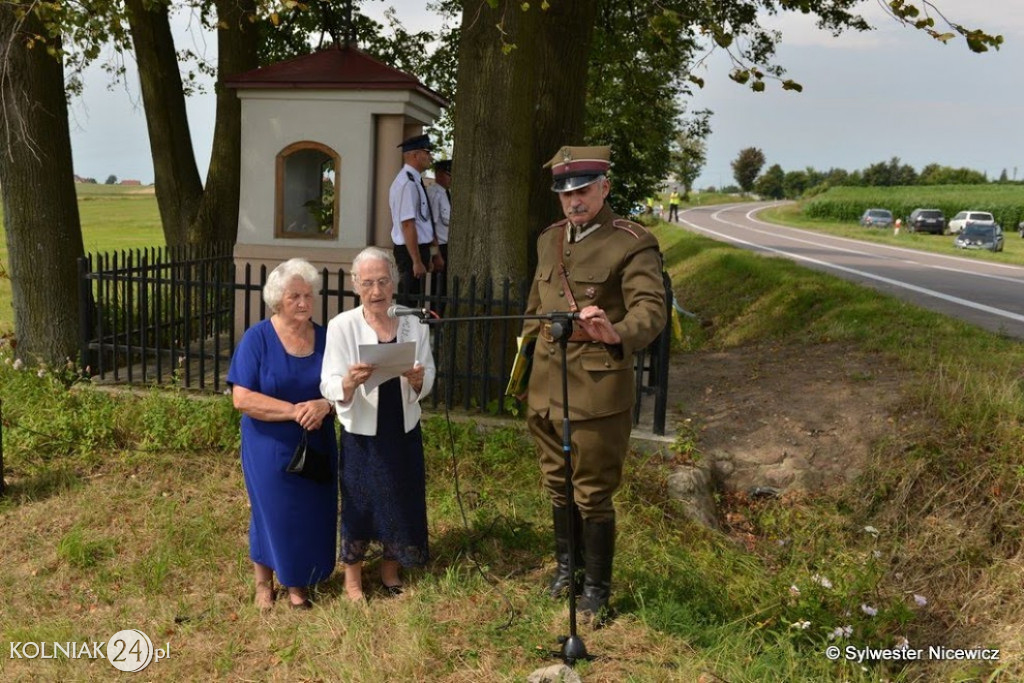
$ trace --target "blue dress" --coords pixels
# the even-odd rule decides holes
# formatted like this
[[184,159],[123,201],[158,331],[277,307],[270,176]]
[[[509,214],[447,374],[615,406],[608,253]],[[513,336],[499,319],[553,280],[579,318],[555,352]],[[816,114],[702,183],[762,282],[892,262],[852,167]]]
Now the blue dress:
[[[243,415],[241,421],[241,457],[244,479],[251,507],[249,535],[251,560],[274,570],[280,583],[290,587],[310,586],[324,580],[332,573],[336,562],[337,507],[338,498],[337,477],[324,485],[285,471],[301,436],[302,428],[295,421],[279,422],[262,421]],[[229,383],[276,398],[294,403],[320,398],[320,372],[326,340],[326,328],[315,325],[314,353],[305,357],[296,357],[287,353],[270,320],[263,320],[247,330],[234,354],[227,378]],[[330,454],[333,472],[337,473],[337,444],[333,421],[327,416],[320,429],[309,434],[309,446]]]
[[382,559],[398,561],[404,567],[422,567],[429,561],[426,503],[425,468],[421,428],[419,423],[409,432],[405,433],[400,378],[393,378],[378,386],[377,435],[369,436],[342,432],[342,562],[352,564],[362,561],[371,542],[378,541],[383,546]]

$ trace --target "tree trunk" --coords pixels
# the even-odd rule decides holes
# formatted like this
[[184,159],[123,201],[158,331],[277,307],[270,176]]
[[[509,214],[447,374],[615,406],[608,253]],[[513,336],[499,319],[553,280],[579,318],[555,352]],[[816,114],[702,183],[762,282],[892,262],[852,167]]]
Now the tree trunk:
[[32,12],[19,21],[12,3],[0,3],[0,44],[5,54],[0,75],[0,185],[9,258],[18,357],[27,359],[37,357],[52,364],[62,364],[66,358],[76,358],[79,328],[77,259],[85,255],[74,183],[63,64],[49,55],[41,41],[29,49],[25,39],[46,34]]
[[[235,240],[237,232],[241,170],[240,140],[241,136],[241,106],[235,90],[222,87],[218,82],[216,120],[210,162],[205,188],[198,214],[189,229],[187,238],[190,243],[206,243]],[[220,81],[258,66],[258,31],[249,19],[255,13],[255,3],[251,0],[217,0],[218,22],[218,76]]]
[[449,250],[453,275],[500,280],[509,276],[516,282],[528,276],[534,259],[534,239],[539,230],[560,216],[556,198],[550,190],[550,173],[541,166],[564,144],[582,144],[587,59],[597,10],[595,0],[564,0],[552,3],[548,11],[522,10],[519,2],[502,0],[494,10],[486,0],[467,0],[464,6],[460,42],[454,148],[458,158],[453,168],[453,217]]
[[[534,114],[533,169],[528,210],[531,223],[528,244],[528,276],[536,266],[536,236],[544,227],[563,216],[556,194],[551,191],[551,170],[540,168],[564,145],[585,145],[584,134],[589,59],[599,2],[595,0],[564,0],[552,3],[547,11],[542,13],[538,45],[536,110]],[[603,140],[593,140],[592,144],[608,144]]]
[[189,242],[189,228],[198,213],[203,191],[192,144],[182,83],[169,22],[167,5],[161,2],[151,3],[141,0],[124,0],[137,61],[155,176],[156,195],[167,246],[176,246]]

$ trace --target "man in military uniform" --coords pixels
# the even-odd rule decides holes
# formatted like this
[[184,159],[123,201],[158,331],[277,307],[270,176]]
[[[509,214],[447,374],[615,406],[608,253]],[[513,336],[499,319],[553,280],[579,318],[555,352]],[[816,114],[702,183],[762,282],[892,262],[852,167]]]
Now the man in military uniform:
[[[584,617],[602,616],[609,603],[615,536],[613,496],[619,485],[630,436],[635,389],[634,352],[650,344],[664,327],[667,317],[659,242],[641,225],[618,217],[605,202],[609,192],[610,147],[562,147],[546,165],[553,171],[553,191],[557,192],[566,218],[544,229],[538,239],[538,264],[525,313],[579,312],[567,349],[569,407],[563,406],[561,379],[561,350],[546,321],[527,321],[523,337],[537,336],[527,394],[527,423],[539,447],[544,486],[552,500],[557,569],[548,589],[554,598],[576,585],[568,570],[570,533],[583,549],[584,583],[579,608]],[[562,441],[562,422],[566,409],[571,423],[572,491],[580,518],[571,519],[568,509]]]
[[421,173],[431,166],[431,144],[428,135],[418,135],[403,141],[399,146],[402,150],[404,164],[390,187],[389,202],[393,222],[391,234],[394,245],[394,252],[401,279],[399,290],[406,296],[413,297],[422,293],[423,280],[429,271],[442,272],[445,265],[439,249],[428,198]]

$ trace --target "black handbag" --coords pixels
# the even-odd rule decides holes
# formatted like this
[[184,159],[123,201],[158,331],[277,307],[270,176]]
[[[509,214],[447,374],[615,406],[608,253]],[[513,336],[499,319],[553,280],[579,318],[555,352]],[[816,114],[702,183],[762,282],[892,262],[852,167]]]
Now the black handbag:
[[331,470],[330,460],[328,455],[310,446],[308,442],[308,430],[303,429],[300,441],[285,471],[307,478],[318,483],[326,483],[331,481],[333,474]]

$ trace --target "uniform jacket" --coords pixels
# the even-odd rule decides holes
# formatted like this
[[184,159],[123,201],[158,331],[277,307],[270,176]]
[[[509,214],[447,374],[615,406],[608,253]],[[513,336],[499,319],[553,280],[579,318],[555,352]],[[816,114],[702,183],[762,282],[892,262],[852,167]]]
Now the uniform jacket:
[[[349,433],[376,436],[379,389],[366,391],[365,384],[357,387],[349,403],[342,403],[342,379],[347,373],[350,365],[359,362],[358,349],[360,344],[378,344],[377,334],[364,319],[362,305],[336,316],[328,323],[326,345],[321,373],[320,389],[323,396],[334,403],[339,421]],[[421,412],[419,401],[431,392],[436,372],[429,341],[429,328],[410,317],[401,317],[396,342],[416,341],[416,361],[426,368],[420,393],[414,391],[405,377],[399,377],[403,402],[405,432],[412,430],[420,419]]]
[[451,210],[451,206],[447,190],[439,184],[435,183],[427,188],[427,194],[430,205],[435,227],[437,239],[439,244],[447,244],[449,240],[449,230]]
[[[567,219],[545,228],[538,239],[538,265],[531,287],[526,314],[538,314],[570,310],[559,271],[560,255],[568,272],[567,278],[579,310],[593,304],[603,309],[622,339],[621,345],[609,346],[599,342],[569,342],[567,350],[569,417],[574,420],[595,418],[630,410],[635,398],[634,352],[650,344],[664,328],[667,316],[661,257],[657,240],[642,225],[617,217],[606,204],[592,222],[600,226],[577,243],[566,242]],[[561,350],[558,342],[549,342],[542,337],[537,340],[528,387],[529,409],[556,419],[562,415]],[[528,321],[524,326],[524,336],[543,332],[542,321]]]
[[410,219],[415,220],[418,244],[432,243],[434,230],[426,191],[423,187],[421,174],[406,163],[396,176],[389,190],[389,203],[392,219],[391,240],[397,245],[405,244],[402,222]]

